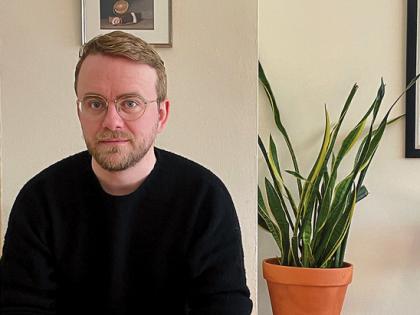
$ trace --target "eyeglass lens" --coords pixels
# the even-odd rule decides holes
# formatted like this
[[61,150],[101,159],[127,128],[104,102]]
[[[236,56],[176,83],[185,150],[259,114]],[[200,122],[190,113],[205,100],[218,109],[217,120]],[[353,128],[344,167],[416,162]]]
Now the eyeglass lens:
[[[147,105],[144,99],[138,96],[125,96],[120,98],[115,101],[116,110],[123,119],[132,120],[139,118],[143,113]],[[97,96],[85,96],[81,102],[81,114],[88,118],[94,119],[100,117],[106,113],[108,106],[108,102],[104,98]]]

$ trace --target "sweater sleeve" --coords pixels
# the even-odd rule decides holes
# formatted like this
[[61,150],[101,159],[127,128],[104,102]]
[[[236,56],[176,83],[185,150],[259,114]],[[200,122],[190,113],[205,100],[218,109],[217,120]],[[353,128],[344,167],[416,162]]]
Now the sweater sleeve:
[[198,216],[194,229],[193,238],[188,253],[190,281],[189,298],[190,315],[250,315],[252,308],[252,303],[246,281],[242,243],[239,223],[232,200],[226,188],[222,187],[215,187],[210,191],[206,192],[199,203]]
[[26,314],[45,315],[55,314],[55,304],[54,297],[56,286],[54,278],[53,256],[47,242],[48,222],[45,212],[40,205],[39,198],[29,198],[36,194],[29,189],[23,190],[18,195],[11,211],[3,249],[3,254],[0,260],[0,314],[9,315],[21,315]]

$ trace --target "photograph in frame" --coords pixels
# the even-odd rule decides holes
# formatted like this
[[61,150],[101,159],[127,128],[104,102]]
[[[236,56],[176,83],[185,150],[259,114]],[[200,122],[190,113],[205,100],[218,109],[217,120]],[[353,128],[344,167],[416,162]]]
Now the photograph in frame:
[[161,0],[157,1],[153,0],[81,0],[82,13],[82,45],[94,37],[115,30],[121,30],[137,36],[156,47],[172,47],[172,41],[171,0]]
[[100,29],[127,30],[154,30],[154,0],[133,0],[129,1],[125,0],[100,0]]

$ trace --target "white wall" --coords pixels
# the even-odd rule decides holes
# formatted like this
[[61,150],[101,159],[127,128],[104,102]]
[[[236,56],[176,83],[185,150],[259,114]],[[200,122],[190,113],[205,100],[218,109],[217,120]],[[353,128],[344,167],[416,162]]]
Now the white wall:
[[[256,298],[256,211],[255,207],[257,174],[256,156],[257,112],[256,104],[257,98],[257,1],[212,1],[174,0],[173,5],[173,48],[162,48],[158,50],[167,65],[169,81],[169,95],[172,101],[172,110],[168,128],[158,141],[160,146],[187,156],[207,166],[223,179],[232,194],[240,219],[242,230],[248,281],[254,302]],[[0,22],[0,61],[2,125],[2,222],[1,241],[5,232],[8,215],[18,190],[31,177],[49,164],[85,148],[78,125],[73,88],[73,70],[77,60],[80,43],[80,1],[36,1],[16,0],[12,1],[1,1],[2,7],[7,9]]]
[[[387,86],[384,107],[388,107],[405,87],[405,61],[406,1],[359,0],[349,1],[326,0],[322,1],[302,1],[260,0],[259,5],[259,54],[276,94],[286,126],[295,145],[303,170],[307,172],[319,148],[324,120],[323,107],[326,102],[332,118],[336,119],[348,93],[356,81],[360,86],[347,120],[355,122],[372,102],[382,76]],[[370,192],[369,196],[357,205],[349,239],[346,260],[354,264],[354,277],[346,298],[343,314],[355,315],[418,314],[418,301],[420,293],[420,159],[404,159],[404,120],[388,128],[369,171],[365,183]],[[274,125],[262,90],[260,90],[260,133],[266,141]],[[269,234],[259,230],[259,265],[263,258],[275,256],[277,252]],[[259,315],[271,315],[266,283],[259,274]],[[404,101],[396,109],[394,115],[404,112]],[[345,165],[350,167],[351,161],[347,160]],[[260,183],[264,174],[260,171]],[[263,166],[259,159],[261,171]],[[281,151],[286,152],[283,145]]]

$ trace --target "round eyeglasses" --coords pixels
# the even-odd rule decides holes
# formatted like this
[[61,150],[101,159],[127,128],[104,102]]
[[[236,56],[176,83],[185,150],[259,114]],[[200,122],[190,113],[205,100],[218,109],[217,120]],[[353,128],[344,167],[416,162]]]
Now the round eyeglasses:
[[[135,94],[129,94],[120,96],[113,101],[120,117],[125,120],[135,120],[139,118],[143,115],[148,104],[159,101],[157,99],[153,100],[145,100],[142,96]],[[104,117],[109,107],[109,103],[107,99],[100,95],[93,94],[89,94],[84,96],[82,100],[77,99],[77,103],[80,115],[89,120],[96,120]]]

